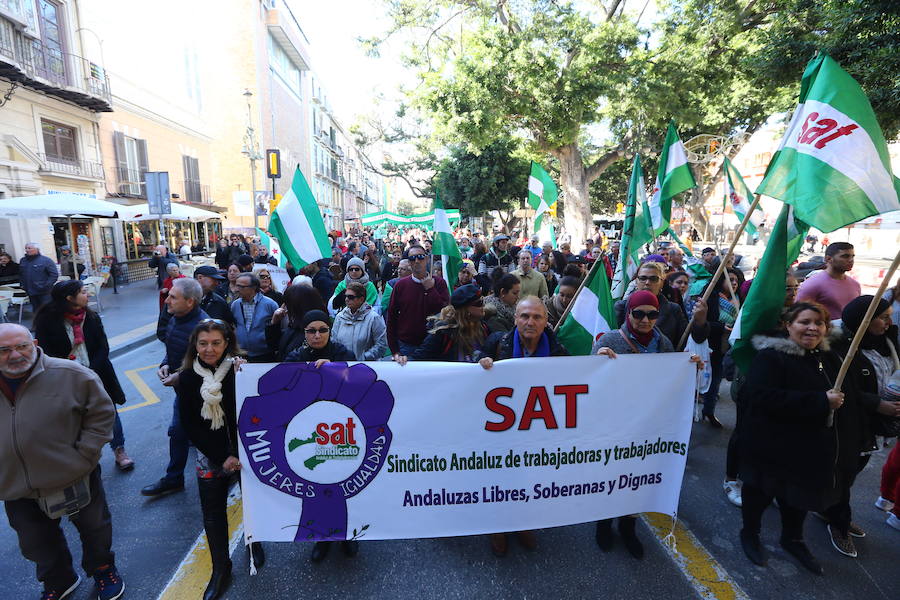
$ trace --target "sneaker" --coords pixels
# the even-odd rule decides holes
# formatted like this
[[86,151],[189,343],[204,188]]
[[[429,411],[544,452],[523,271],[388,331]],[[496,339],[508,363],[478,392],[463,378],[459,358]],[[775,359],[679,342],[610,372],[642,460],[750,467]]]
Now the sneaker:
[[723,483],[723,489],[729,501],[734,505],[738,507],[742,507],[742,482],[739,480],[732,480],[734,481],[725,480]]
[[885,512],[891,512],[895,503],[880,496],[874,503],[875,507]]
[[849,535],[843,534],[836,528],[834,528],[829,524],[827,528],[830,535],[831,541],[835,549],[846,556],[857,558],[857,552],[852,539]]
[[98,593],[97,600],[117,600],[123,596],[125,589],[125,583],[119,575],[115,566],[110,565],[101,568],[96,571],[93,576],[97,587]]
[[76,575],[75,581],[65,589],[45,589],[42,594],[41,600],[61,600],[71,595],[79,586],[82,580],[80,576]]
[[886,520],[886,524],[899,531],[900,531],[900,519],[895,514],[891,513]]
[[854,537],[861,538],[866,538],[866,532],[860,527],[856,524],[852,522],[849,524],[848,531],[849,535]]

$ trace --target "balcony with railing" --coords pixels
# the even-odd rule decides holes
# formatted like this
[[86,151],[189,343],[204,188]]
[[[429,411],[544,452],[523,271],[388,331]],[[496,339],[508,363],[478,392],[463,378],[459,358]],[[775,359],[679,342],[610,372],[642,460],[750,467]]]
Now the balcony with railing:
[[112,112],[108,75],[101,67],[82,57],[49,47],[39,39],[25,35],[13,21],[0,16],[0,76],[19,82],[23,85],[72,102],[94,112]]
[[210,190],[210,186],[202,184],[199,181],[185,180],[181,182],[181,189],[183,193],[180,199],[183,202],[190,204],[199,204],[212,205]]
[[92,161],[73,159],[39,153],[37,155],[42,160],[42,164],[39,170],[53,175],[68,176],[80,178],[86,178],[101,181],[105,179],[103,164]]

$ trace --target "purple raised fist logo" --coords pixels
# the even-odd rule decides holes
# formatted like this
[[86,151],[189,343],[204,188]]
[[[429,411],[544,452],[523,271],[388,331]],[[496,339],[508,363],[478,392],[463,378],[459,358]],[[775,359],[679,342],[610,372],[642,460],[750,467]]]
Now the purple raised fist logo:
[[313,363],[282,363],[269,371],[258,380],[258,395],[245,398],[238,420],[241,441],[253,472],[260,482],[281,492],[302,499],[302,510],[294,541],[347,540],[347,499],[357,495],[379,473],[392,438],[388,423],[394,402],[390,387],[366,364],[328,363],[317,369]]

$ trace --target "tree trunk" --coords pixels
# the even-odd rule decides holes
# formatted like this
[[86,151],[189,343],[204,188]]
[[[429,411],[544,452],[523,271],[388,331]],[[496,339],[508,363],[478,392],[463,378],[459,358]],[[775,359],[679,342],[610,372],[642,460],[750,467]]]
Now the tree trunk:
[[571,236],[573,252],[577,250],[587,237],[588,233],[593,231],[593,225],[588,188],[589,184],[581,153],[576,144],[570,144],[553,150],[553,154],[560,161],[560,183],[565,196],[565,225],[567,233]]

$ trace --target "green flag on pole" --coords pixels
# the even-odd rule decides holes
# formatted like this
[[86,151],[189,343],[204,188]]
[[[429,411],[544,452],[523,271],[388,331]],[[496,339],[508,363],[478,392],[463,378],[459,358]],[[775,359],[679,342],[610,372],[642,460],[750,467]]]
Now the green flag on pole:
[[558,329],[557,338],[572,355],[590,355],[593,343],[603,335],[616,327],[614,305],[603,261],[596,261],[588,275],[584,285],[573,302],[572,308]]
[[535,211],[535,216],[533,228],[535,232],[540,231],[543,220],[543,217],[547,210],[556,203],[558,196],[558,190],[556,184],[548,173],[537,163],[532,160],[531,167],[531,171],[528,182],[528,203]]
[[[731,206],[739,220],[743,221],[753,201],[753,195],[740,173],[730,160],[726,157],[723,165],[725,173],[725,200],[726,204],[730,202]],[[754,211],[746,227],[746,231],[754,237],[758,237],[757,228],[762,222],[762,217],[759,211]]]
[[649,215],[644,209],[647,203],[646,188],[639,156],[635,155],[626,203],[619,257],[612,283],[612,299],[617,300],[623,298],[628,285],[636,272],[639,261],[641,248],[654,238]]
[[269,255],[276,258],[279,267],[286,267],[287,259],[282,252],[279,242],[257,226],[256,233],[264,247],[265,246],[268,250]]
[[807,66],[802,78],[799,102],[778,150],[773,157],[757,193],[780,199],[794,207],[796,218],[826,233],[874,215],[900,209],[900,181],[892,173],[888,148],[869,101],[857,82],[830,57],[820,52]]
[[752,337],[775,327],[783,307],[786,293],[785,285],[787,270],[798,257],[809,226],[793,218],[793,207],[784,205],[774,227],[746,299],[737,317],[730,339],[733,348],[732,353],[735,362],[745,374],[756,351],[752,347]]
[[269,231],[278,239],[282,252],[295,268],[299,269],[315,261],[331,257],[331,249],[321,213],[313,195],[299,167],[295,172],[291,187],[279,203],[270,219]]
[[435,256],[441,256],[443,275],[451,291],[457,281],[462,258],[459,248],[453,235],[447,213],[437,193],[434,200],[434,237],[432,251]]
[[652,194],[645,211],[649,213],[654,237],[666,231],[670,225],[672,206],[672,198],[679,193],[696,186],[694,178],[687,161],[687,155],[684,145],[678,135],[674,121],[670,121],[660,158],[658,171]]

